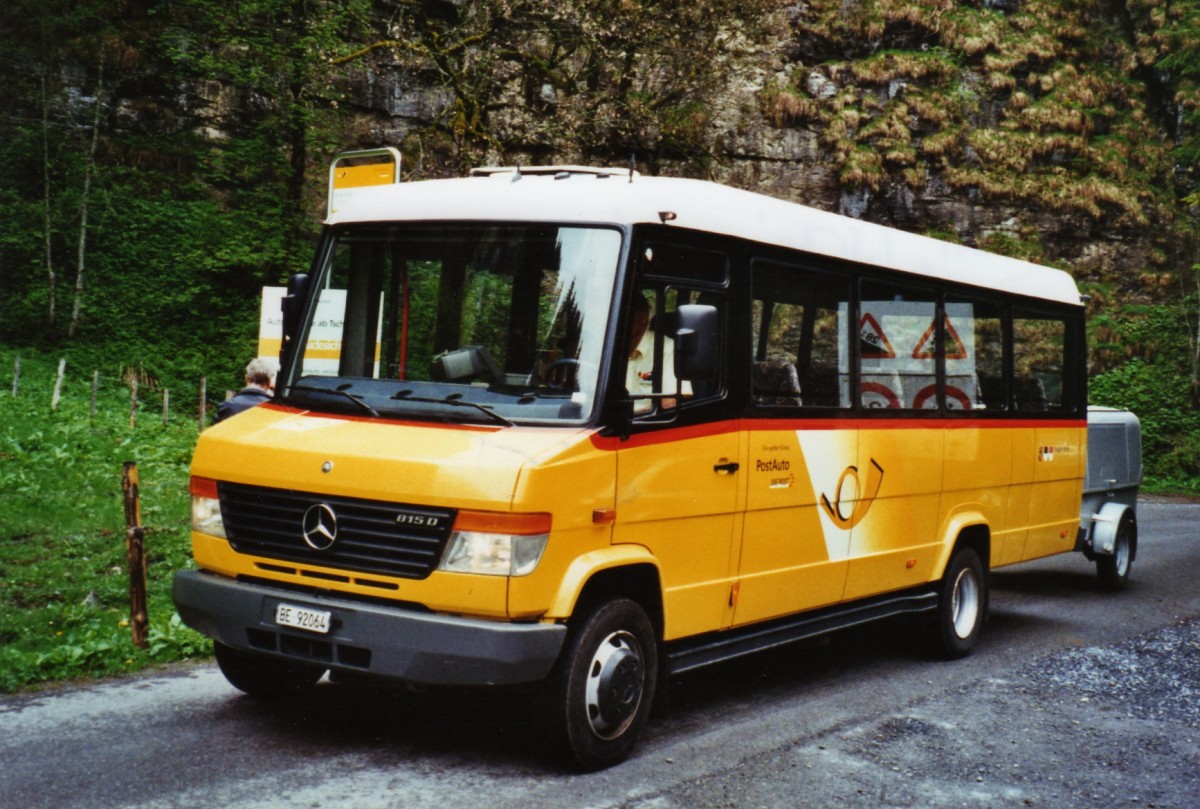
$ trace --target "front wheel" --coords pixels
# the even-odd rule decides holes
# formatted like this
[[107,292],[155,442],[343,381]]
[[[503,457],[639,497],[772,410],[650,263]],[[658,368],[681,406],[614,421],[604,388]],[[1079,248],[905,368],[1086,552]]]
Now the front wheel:
[[572,633],[554,676],[554,706],[553,717],[555,736],[563,740],[574,764],[585,770],[598,770],[621,762],[632,750],[649,716],[658,676],[657,638],[646,614],[633,600],[617,599],[603,604],[586,615]]
[[987,582],[982,562],[977,552],[971,547],[962,547],[954,552],[941,583],[938,606],[933,625],[935,650],[943,658],[956,659],[968,655],[976,644],[987,610]]
[[214,641],[214,650],[219,669],[230,684],[252,697],[267,699],[284,698],[297,695],[315,686],[325,672],[323,668],[292,662],[273,657],[245,652]]
[[1112,555],[1097,555],[1096,560],[1097,572],[1101,581],[1106,588],[1113,591],[1119,591],[1125,588],[1129,579],[1133,560],[1136,525],[1133,517],[1127,512],[1121,518],[1115,538]]

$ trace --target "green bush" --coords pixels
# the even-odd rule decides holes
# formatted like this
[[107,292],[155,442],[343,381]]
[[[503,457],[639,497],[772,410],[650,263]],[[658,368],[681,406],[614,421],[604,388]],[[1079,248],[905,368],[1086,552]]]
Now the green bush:
[[1088,396],[1093,404],[1126,408],[1137,415],[1141,424],[1143,460],[1147,489],[1161,492],[1200,493],[1200,416],[1191,400],[1190,381],[1187,375],[1169,363],[1149,363],[1140,359],[1133,359],[1123,365],[1091,379]]

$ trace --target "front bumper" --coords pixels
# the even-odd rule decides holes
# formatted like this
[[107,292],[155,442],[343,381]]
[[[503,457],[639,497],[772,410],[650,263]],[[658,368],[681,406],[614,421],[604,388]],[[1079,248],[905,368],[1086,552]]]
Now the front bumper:
[[[233,580],[197,570],[176,572],[173,588],[174,602],[184,624],[232,648],[334,668],[425,684],[458,685],[500,685],[539,681],[547,676],[557,659],[566,637],[566,627],[558,624],[519,624],[474,620],[292,591]],[[331,613],[330,631],[323,635],[276,625],[276,606],[282,603]]]

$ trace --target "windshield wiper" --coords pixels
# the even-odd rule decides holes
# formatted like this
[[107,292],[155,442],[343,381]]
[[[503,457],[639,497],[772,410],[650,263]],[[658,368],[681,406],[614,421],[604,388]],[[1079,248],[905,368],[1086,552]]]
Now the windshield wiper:
[[371,415],[376,418],[381,418],[381,414],[370,405],[358,397],[345,390],[333,389],[302,385],[293,385],[290,390],[298,390],[337,395],[347,399]]
[[504,426],[512,427],[514,423],[500,415],[493,410],[477,403],[458,398],[461,394],[453,394],[441,399],[413,396],[410,390],[404,389],[389,397],[394,400],[408,401],[429,404],[437,404],[455,407],[467,407],[475,409],[494,421]]

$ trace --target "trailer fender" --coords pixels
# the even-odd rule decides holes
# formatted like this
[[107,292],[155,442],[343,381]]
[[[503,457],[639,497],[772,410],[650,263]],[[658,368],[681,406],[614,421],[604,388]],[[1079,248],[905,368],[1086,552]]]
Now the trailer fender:
[[[1088,533],[1089,537],[1088,546],[1092,555],[1101,555],[1110,556],[1115,552],[1117,535],[1121,524],[1127,513],[1132,517],[1134,511],[1133,507],[1127,504],[1115,502],[1108,502],[1095,514],[1091,518],[1091,527]],[[1130,548],[1131,556],[1136,553],[1136,540]]]

